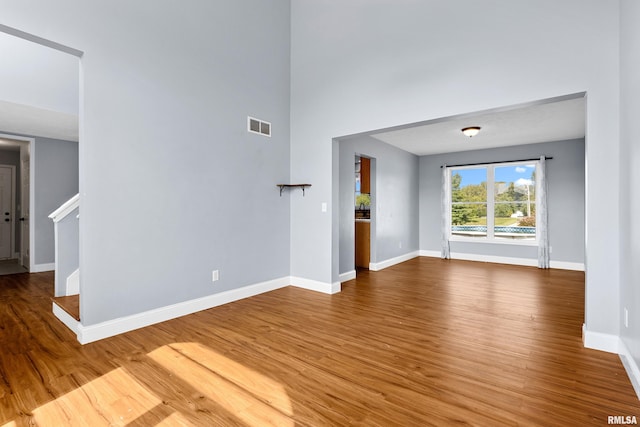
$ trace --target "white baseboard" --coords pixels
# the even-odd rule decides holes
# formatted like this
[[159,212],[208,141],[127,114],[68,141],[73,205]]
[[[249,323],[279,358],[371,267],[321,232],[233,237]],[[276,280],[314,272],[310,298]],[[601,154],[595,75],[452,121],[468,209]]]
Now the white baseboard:
[[375,263],[370,263],[369,266],[370,271],[378,271],[409,260],[418,257],[421,253],[418,251],[414,251],[409,253],[396,257],[390,259]]
[[347,281],[352,280],[356,278],[356,270],[353,270],[348,272],[340,274],[339,276],[339,280],[342,284],[343,283]]
[[[463,253],[451,252],[451,259],[506,264],[512,265],[531,266],[538,267],[537,259],[494,256],[486,255]],[[585,271],[585,267],[584,263],[558,261],[550,260],[550,268],[579,271]],[[420,250],[419,252],[420,256],[426,256],[430,257],[441,258],[441,254],[439,251],[425,250]]]
[[515,265],[526,266],[532,266],[537,267],[538,264],[537,259],[520,258],[510,257],[494,256],[474,254],[462,253],[455,253],[451,252],[451,259],[485,262],[494,263]]
[[64,294],[68,296],[71,295],[75,295],[79,294],[79,269],[76,269],[66,280],[66,294]]
[[419,252],[419,256],[441,258],[441,253],[440,251],[426,250],[420,250]]
[[291,278],[285,277],[223,292],[203,297],[116,319],[89,326],[78,324],[77,336],[80,343],[85,344],[158,323],[207,309],[288,286]]
[[80,323],[55,303],[52,303],[52,310],[54,315],[64,324],[72,331],[77,335],[79,330]]
[[557,269],[569,270],[578,271],[585,271],[585,264],[583,263],[568,262],[560,261],[555,261],[551,260],[550,263],[550,268]]
[[628,349],[623,339],[620,339],[619,352],[620,358],[623,364],[638,398],[640,399],[640,369]]
[[620,350],[620,338],[616,335],[597,332],[587,330],[585,324],[583,324],[583,343],[584,347],[611,353],[619,354]]
[[304,278],[292,276],[289,279],[292,286],[324,293],[329,294],[333,294],[337,293],[341,291],[341,282],[327,283]]
[[32,273],[36,273],[50,271],[54,271],[55,269],[55,263],[47,263],[43,264],[34,264],[32,269],[30,269],[31,274]]

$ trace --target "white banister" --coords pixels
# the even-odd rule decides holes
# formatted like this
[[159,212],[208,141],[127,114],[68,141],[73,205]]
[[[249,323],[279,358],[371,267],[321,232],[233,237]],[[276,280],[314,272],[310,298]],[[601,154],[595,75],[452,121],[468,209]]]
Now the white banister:
[[63,219],[78,207],[79,207],[80,199],[79,194],[77,194],[64,203],[57,209],[48,216],[55,224]]
[[55,255],[55,279],[54,296],[65,296],[78,294],[79,290],[79,219],[80,201],[79,194],[76,194],[48,216],[54,223]]

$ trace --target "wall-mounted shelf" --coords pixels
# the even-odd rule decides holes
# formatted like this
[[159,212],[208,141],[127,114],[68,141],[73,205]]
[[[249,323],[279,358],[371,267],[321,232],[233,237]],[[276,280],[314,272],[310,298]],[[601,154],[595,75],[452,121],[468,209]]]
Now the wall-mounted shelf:
[[276,186],[280,188],[280,196],[282,196],[282,193],[285,188],[301,188],[301,189],[303,193],[303,197],[305,194],[305,190],[306,188],[311,186],[311,184],[276,184],[278,185]]

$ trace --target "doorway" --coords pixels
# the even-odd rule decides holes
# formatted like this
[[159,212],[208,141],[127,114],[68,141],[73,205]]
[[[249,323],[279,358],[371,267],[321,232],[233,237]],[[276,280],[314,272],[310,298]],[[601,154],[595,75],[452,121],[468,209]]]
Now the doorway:
[[356,154],[355,158],[354,191],[355,200],[354,211],[354,270],[369,269],[371,263],[375,261],[375,199],[374,195],[375,191],[375,159],[365,155],[360,154]]
[[31,182],[29,165],[30,161],[29,156],[32,139],[18,136],[0,134],[0,275],[30,272],[30,253],[32,245],[29,238],[30,222],[30,210]]
[[356,156],[355,161],[355,252],[354,256],[356,269],[369,269],[371,243],[370,232],[371,210],[371,159],[361,156]]
[[[55,186],[56,182],[69,183],[64,173],[70,170],[64,161],[59,169],[57,165],[62,157],[46,155],[34,157],[40,153],[49,153],[63,142],[77,142],[79,138],[80,68],[79,59],[83,53],[75,49],[5,25],[0,25],[0,46],[7,59],[0,74],[3,80],[4,88],[0,102],[0,130],[5,133],[0,135],[0,150],[13,149],[20,153],[16,165],[16,207],[12,216],[14,227],[15,249],[14,256],[19,264],[31,272],[49,271],[54,269],[53,227],[47,215],[65,199],[71,196],[64,186]],[[35,194],[32,187],[43,188],[41,183],[51,184],[53,191],[38,191],[38,203],[34,202]],[[38,173],[39,181],[34,182],[35,168],[46,173]],[[0,250],[0,261],[4,257]],[[48,145],[49,140],[56,145]],[[0,156],[0,164],[5,163]],[[2,210],[0,217],[5,217]]]

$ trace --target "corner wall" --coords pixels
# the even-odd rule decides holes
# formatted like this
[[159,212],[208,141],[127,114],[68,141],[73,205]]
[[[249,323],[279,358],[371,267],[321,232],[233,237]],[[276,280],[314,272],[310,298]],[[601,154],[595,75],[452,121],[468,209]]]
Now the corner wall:
[[418,251],[418,157],[412,154],[368,136],[359,136],[342,139],[339,143],[340,185],[340,275],[354,270],[354,221],[355,155],[364,155],[375,159],[375,171],[372,175],[372,190],[373,209],[371,223],[371,230],[374,250],[371,255],[371,263],[380,263]]
[[[62,0],[58,2],[1,0],[3,24],[82,51],[80,103],[80,187],[82,218],[80,223],[81,319],[87,327],[290,275],[289,195],[280,197],[276,184],[290,182],[289,107],[290,101],[290,4],[288,0],[209,1],[192,0],[188,7],[174,2],[133,2],[118,0],[102,3]],[[248,115],[272,123],[272,138],[247,133]],[[212,284],[212,270],[219,270],[220,280]]]
[[332,200],[332,138],[396,126],[583,92],[587,93],[586,168],[586,326],[588,331],[619,335],[619,249],[620,225],[610,220],[619,216],[619,195],[612,188],[618,188],[619,178],[615,171],[619,164],[619,3],[596,0],[534,1],[511,2],[462,0],[451,3],[433,0],[417,2],[321,2],[303,0],[292,2],[291,176],[293,181],[309,182],[315,185],[305,200],[292,200],[291,239],[291,269],[293,275],[329,283],[338,281],[338,267],[332,253],[332,236],[336,237],[339,224],[331,219],[335,204],[326,215],[320,211],[321,203]]
[[[625,365],[632,376],[632,381],[637,392],[640,397],[640,311],[640,239],[640,222],[637,217],[640,212],[640,193],[637,188],[640,181],[640,144],[636,129],[640,112],[640,82],[637,78],[640,74],[640,29],[637,24],[640,14],[640,3],[633,0],[621,0],[621,118],[620,186],[621,204],[619,223],[625,228],[621,236],[620,256],[621,272],[620,314],[616,319],[620,325],[622,346],[621,351],[626,360]],[[628,322],[625,326],[625,308],[628,313]]]

